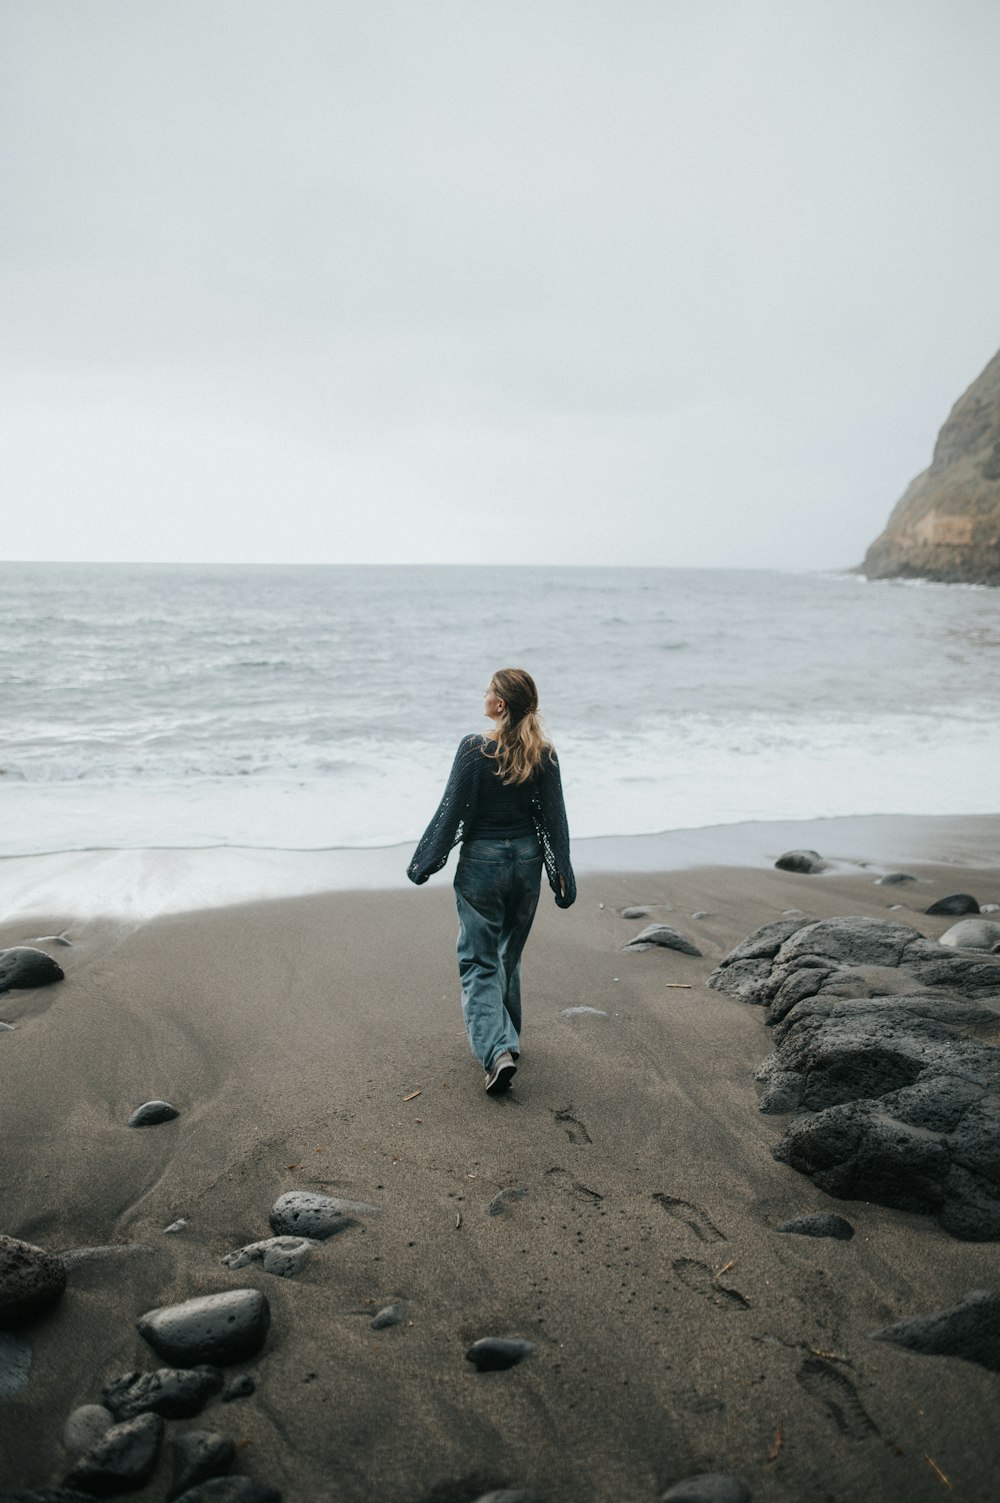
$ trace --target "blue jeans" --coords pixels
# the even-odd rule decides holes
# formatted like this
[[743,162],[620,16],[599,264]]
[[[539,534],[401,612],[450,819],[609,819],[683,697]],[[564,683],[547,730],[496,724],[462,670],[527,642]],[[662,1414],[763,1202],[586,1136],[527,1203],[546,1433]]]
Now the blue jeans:
[[478,839],[463,843],[454,881],[460,927],[457,943],[463,1014],[472,1052],[487,1071],[501,1052],[519,1053],[521,1025],[520,968],[521,956],[538,904],[542,861],[538,839],[532,835],[508,839]]

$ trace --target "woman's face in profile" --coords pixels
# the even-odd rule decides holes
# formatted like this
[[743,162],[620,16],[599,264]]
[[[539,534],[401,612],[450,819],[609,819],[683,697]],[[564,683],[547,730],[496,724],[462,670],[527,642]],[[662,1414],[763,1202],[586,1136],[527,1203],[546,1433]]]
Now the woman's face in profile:
[[504,702],[496,693],[492,682],[484,693],[484,712],[487,718],[495,721],[503,714]]

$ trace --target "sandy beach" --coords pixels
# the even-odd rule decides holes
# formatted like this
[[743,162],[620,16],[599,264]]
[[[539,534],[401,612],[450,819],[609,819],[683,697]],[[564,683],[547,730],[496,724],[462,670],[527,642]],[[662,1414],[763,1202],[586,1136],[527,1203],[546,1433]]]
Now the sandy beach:
[[[488,1100],[462,1030],[455,970],[453,894],[442,877],[419,889],[324,891],[122,922],[63,905],[0,923],[0,945],[22,945],[65,931],[71,947],[39,942],[66,970],[61,984],[0,996],[2,1060],[2,1232],[71,1257],[65,1296],[16,1335],[32,1360],[27,1383],[0,1403],[0,1481],[7,1490],[57,1484],[72,1464],[60,1441],[67,1415],[124,1372],[162,1365],[134,1326],[148,1309],[229,1288],[256,1287],[268,1297],[272,1320],[264,1349],[226,1374],[253,1373],[256,1392],[167,1427],[222,1430],[237,1442],[237,1469],[298,1503],[319,1499],[464,1502],[501,1487],[526,1489],[544,1503],[640,1503],[699,1471],[733,1474],[760,1500],[996,1500],[1000,1374],[956,1357],[925,1357],[870,1338],[876,1328],[958,1303],[970,1290],[998,1288],[997,1243],[959,1242],[928,1217],[831,1197],[771,1155],[784,1121],[758,1113],[754,1069],[772,1048],[761,1010],[705,986],[713,967],[751,931],[793,909],[815,919],[851,914],[905,922],[936,940],[954,920],[925,914],[931,901],[957,891],[1000,902],[999,819],[923,822],[921,859],[910,829],[827,821],[824,854],[846,853],[819,876],[774,870],[775,846],[816,842],[752,830],[718,836],[715,863],[697,864],[698,851],[651,869],[642,841],[621,842],[621,871],[583,860],[577,905],[560,913],[546,890],[525,959],[523,1061],[509,1096]],[[271,1235],[269,1210],[285,1191],[310,1189],[378,1207],[315,1249],[294,1278],[223,1266],[223,1255]],[[525,1337],[536,1350],[510,1371],[477,1374],[464,1352],[481,1336]],[[835,1210],[856,1229],[846,1242],[779,1233],[788,1217]],[[678,927],[703,953],[621,949],[648,921]],[[129,1113],[151,1097],[173,1102],[180,1116],[155,1128],[129,1129]],[[913,884],[876,886],[890,852],[907,858]],[[171,1475],[166,1453],[143,1498],[165,1498]],[[402,1307],[401,1322],[375,1331],[371,1319],[390,1303]],[[649,908],[646,919],[623,919],[630,904]]]

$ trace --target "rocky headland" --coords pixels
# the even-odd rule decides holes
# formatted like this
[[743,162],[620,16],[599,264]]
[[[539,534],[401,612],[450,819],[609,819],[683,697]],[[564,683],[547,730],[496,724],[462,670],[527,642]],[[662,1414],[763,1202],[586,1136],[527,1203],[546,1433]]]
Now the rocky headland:
[[1000,584],[1000,352],[954,405],[938,436],[930,466],[910,483],[891,515],[884,531],[870,546],[859,571],[869,578],[917,577],[950,583]]

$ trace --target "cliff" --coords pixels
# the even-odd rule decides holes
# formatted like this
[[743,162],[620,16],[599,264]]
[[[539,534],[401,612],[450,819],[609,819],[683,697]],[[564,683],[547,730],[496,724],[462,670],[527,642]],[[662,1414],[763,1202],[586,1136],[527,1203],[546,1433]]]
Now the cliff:
[[884,532],[871,544],[859,572],[870,578],[921,577],[940,581],[1000,585],[1000,352],[954,406],[938,437],[930,467],[912,481],[890,516]]

